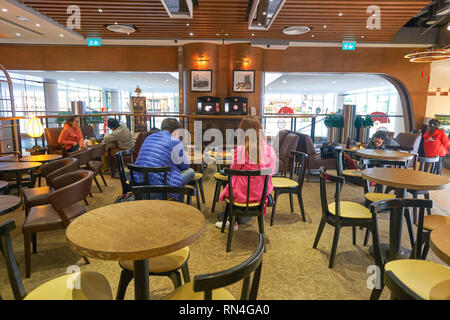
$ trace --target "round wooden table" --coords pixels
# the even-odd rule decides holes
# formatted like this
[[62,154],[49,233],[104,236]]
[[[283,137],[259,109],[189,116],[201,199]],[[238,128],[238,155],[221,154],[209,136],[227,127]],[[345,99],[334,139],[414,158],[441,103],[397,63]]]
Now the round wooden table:
[[0,179],[0,190],[2,190],[8,186],[8,182],[6,181],[1,181]]
[[[371,168],[362,170],[362,178],[379,184],[389,186],[395,188],[396,198],[406,198],[407,189],[418,190],[438,190],[447,188],[450,184],[450,181],[445,177],[420,171],[395,168]],[[387,260],[394,259],[407,255],[409,251],[401,247],[401,241],[403,209],[395,210],[390,216],[390,230],[389,235],[390,241],[389,250],[383,250],[383,255]],[[387,245],[379,246],[385,248]]]
[[0,172],[15,172],[16,174],[17,184],[18,194],[20,197],[21,183],[21,173],[25,171],[29,171],[33,169],[39,168],[42,164],[41,162],[19,162],[15,161],[17,162],[0,162]]
[[198,238],[205,228],[205,219],[202,213],[194,207],[176,201],[150,200],[140,200],[109,205],[90,211],[74,220],[67,229],[66,235],[70,247],[76,252],[84,256],[105,260],[134,260],[135,296],[136,300],[149,299],[148,258],[164,255],[181,249],[191,244]]
[[413,159],[413,155],[405,152],[402,152],[390,150],[367,149],[363,149],[365,150],[358,150],[357,149],[356,154],[363,158],[374,159],[382,160],[395,161],[405,161]]
[[437,256],[446,263],[450,265],[450,225],[443,225],[433,230],[430,235],[430,246]]
[[62,155],[52,154],[48,154],[44,155],[41,155],[25,156],[21,158],[20,159],[21,162],[43,162],[41,163],[49,162],[62,158]]
[[21,198],[20,198],[16,196],[4,195],[0,195],[0,215],[3,215],[15,210],[20,206],[21,202]]

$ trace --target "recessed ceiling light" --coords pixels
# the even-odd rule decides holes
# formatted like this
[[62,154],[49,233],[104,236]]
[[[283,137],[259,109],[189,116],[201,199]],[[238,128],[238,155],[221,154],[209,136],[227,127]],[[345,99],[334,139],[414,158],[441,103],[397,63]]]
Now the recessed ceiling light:
[[341,12],[337,15],[342,16],[344,14]]
[[166,79],[166,82],[169,82],[169,79]]
[[113,24],[117,25],[119,23],[116,22]]
[[18,19],[25,22],[31,21],[29,19],[22,16],[17,16]]
[[8,9],[4,8],[1,10],[4,12],[8,12]]
[[299,35],[304,34],[310,32],[311,29],[309,27],[303,26],[294,26],[290,27],[284,28],[282,32],[285,34],[290,35]]
[[216,36],[219,36],[221,34],[217,33],[216,32]]
[[230,34],[226,33],[225,32],[225,36],[228,36]]
[[323,28],[327,28],[326,24],[325,26],[324,24]]
[[16,33],[16,36],[21,36],[21,34],[20,33]]
[[61,37],[64,37],[64,35],[62,34],[58,35]]
[[192,32],[190,32],[189,35],[192,36],[195,34]]
[[191,24],[187,23],[186,22],[186,26],[189,26]]
[[254,32],[253,34],[252,32],[251,36],[255,36]]
[[100,12],[102,12],[104,11],[100,8],[99,7],[98,12],[102,13]]
[[316,36],[312,35],[311,35],[312,38]]
[[361,38],[364,38],[364,35],[362,35]]
[[38,23],[37,22],[36,27],[40,27],[40,24]]
[[447,26],[447,30],[450,31],[450,22]]
[[263,15],[267,15],[267,13],[265,12],[263,12]]
[[285,80],[281,81],[284,83],[287,83],[287,81]]

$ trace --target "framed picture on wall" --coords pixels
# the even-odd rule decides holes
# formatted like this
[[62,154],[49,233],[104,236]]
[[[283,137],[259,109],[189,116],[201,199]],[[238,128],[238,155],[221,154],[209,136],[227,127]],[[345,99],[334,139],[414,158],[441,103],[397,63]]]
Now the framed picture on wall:
[[254,70],[233,70],[233,92],[254,92],[255,72]]
[[191,70],[191,92],[211,92],[212,90],[212,70]]

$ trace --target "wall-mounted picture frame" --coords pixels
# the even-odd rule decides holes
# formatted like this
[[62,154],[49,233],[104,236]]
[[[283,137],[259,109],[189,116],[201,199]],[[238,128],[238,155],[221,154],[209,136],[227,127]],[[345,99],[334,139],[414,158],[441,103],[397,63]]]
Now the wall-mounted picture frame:
[[233,92],[250,92],[250,93],[254,92],[255,83],[255,71],[253,70],[233,70]]
[[191,70],[191,82],[190,91],[193,92],[211,92],[212,90],[212,70]]

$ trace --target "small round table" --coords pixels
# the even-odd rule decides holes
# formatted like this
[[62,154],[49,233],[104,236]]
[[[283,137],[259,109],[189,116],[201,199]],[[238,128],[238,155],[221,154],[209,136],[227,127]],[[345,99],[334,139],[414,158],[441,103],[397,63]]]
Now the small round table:
[[40,162],[44,163],[49,162],[62,158],[62,155],[52,154],[44,154],[46,155],[41,155],[25,156],[21,158],[20,159],[21,162]]
[[413,155],[409,153],[390,150],[367,149],[363,149],[365,150],[358,150],[357,149],[356,154],[363,158],[374,159],[392,161],[405,161],[413,159]]
[[3,215],[15,210],[19,207],[21,203],[21,199],[20,198],[16,196],[4,195],[0,195],[0,215]]
[[6,181],[1,181],[0,179],[0,190],[2,190],[8,186],[8,182]]
[[438,227],[431,232],[430,237],[430,246],[433,251],[438,257],[446,263],[450,265],[450,225],[444,225]]
[[[445,177],[420,171],[395,168],[371,168],[362,170],[362,178],[382,185],[386,185],[395,188],[396,198],[406,198],[407,189],[418,190],[438,190],[447,188],[450,184],[450,181]],[[382,252],[386,260],[392,260],[407,254],[408,250],[401,248],[401,239],[402,227],[403,209],[397,209],[390,216],[389,236],[390,240],[389,250]]]
[[21,173],[25,171],[27,171],[38,168],[43,164],[40,162],[0,162],[0,172],[15,172],[17,181],[18,194],[20,197],[21,183]]
[[70,247],[76,252],[82,255],[98,259],[118,261],[123,260],[134,260],[135,296],[137,300],[149,299],[148,258],[164,255],[181,249],[191,244],[198,238],[205,228],[205,219],[202,213],[194,207],[179,202],[159,200],[140,200],[109,205],[90,211],[74,220],[67,228],[66,235]]

